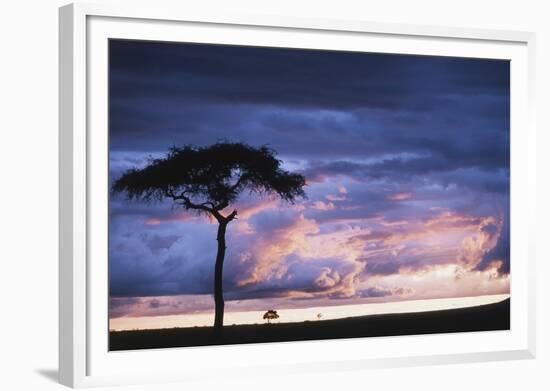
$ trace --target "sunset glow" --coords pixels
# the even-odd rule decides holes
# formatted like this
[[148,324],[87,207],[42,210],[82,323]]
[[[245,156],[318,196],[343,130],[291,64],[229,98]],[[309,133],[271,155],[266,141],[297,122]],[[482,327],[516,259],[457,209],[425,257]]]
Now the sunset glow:
[[[498,295],[443,299],[435,299],[381,303],[341,305],[277,310],[280,317],[274,323],[285,323],[309,321],[319,321],[318,313],[323,320],[338,319],[349,317],[382,314],[408,313],[463,308],[500,302],[510,296],[506,294]],[[214,318],[212,311],[194,314],[139,317],[126,317],[111,319],[110,324],[110,330],[114,331],[146,329],[157,329],[179,327],[198,327],[211,326]],[[260,324],[266,322],[261,318],[266,311],[231,311],[226,314],[225,325],[251,324]]]

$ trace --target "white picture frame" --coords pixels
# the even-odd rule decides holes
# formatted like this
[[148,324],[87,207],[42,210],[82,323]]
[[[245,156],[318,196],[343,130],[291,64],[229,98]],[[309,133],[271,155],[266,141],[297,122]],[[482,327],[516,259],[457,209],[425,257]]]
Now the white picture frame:
[[[534,226],[536,183],[534,108],[534,68],[535,38],[534,33],[377,23],[373,22],[327,20],[241,15],[200,15],[182,7],[178,9],[102,6],[86,4],[72,4],[60,8],[60,156],[59,371],[61,384],[76,387],[190,380],[207,376],[214,368],[219,375],[239,375],[241,368],[271,375],[275,366],[279,373],[386,367],[533,358],[535,354],[535,237]],[[107,165],[106,100],[106,42],[110,37],[157,40],[192,40],[208,42],[285,46],[362,50],[408,53],[511,59],[511,70],[511,155],[511,237],[512,281],[511,330],[506,332],[469,333],[261,344],[156,350],[137,352],[107,352],[107,261],[105,256],[107,223],[107,187],[105,178]],[[182,362],[188,363],[186,372],[181,372]]]

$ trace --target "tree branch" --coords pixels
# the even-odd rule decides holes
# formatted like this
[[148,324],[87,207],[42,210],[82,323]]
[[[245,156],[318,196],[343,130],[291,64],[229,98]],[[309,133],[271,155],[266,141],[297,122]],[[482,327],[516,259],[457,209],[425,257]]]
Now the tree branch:
[[210,212],[217,220],[220,223],[224,223],[226,224],[235,219],[237,215],[237,210],[233,210],[233,212],[226,217],[221,214],[218,210],[214,209],[213,208]]
[[[165,190],[165,194],[168,198],[172,198],[173,201],[182,201],[182,205],[187,209],[191,209],[207,211],[212,213],[214,204],[207,202],[200,204],[193,203],[190,198],[185,195],[185,190],[178,194],[175,194],[172,189]],[[212,207],[208,207],[207,205],[212,205]]]
[[228,206],[228,203],[226,202],[216,206],[211,202],[207,202],[199,204],[192,202],[190,198],[185,195],[185,191],[180,192],[182,193],[176,194],[173,190],[169,189],[165,191],[166,197],[170,198],[174,201],[181,201],[183,206],[187,209],[202,210],[211,213],[216,219],[220,223],[226,223],[226,224],[235,219],[237,215],[237,211],[235,210],[230,214],[227,217],[223,215],[218,211]]
[[218,211],[223,210],[225,208],[229,205],[228,201],[223,201],[223,202],[217,205],[213,206],[213,208],[211,209]]
[[234,219],[236,219],[237,214],[237,210],[233,210],[233,212],[229,215],[226,217],[227,222],[229,222],[233,220]]

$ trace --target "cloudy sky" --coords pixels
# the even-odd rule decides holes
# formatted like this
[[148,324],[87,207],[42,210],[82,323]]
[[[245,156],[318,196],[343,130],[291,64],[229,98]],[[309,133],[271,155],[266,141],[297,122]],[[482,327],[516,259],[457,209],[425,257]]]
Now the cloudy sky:
[[[127,168],[144,166],[150,157],[161,157],[171,146],[205,146],[221,140],[244,142],[256,146],[267,145],[276,150],[286,169],[305,174],[307,199],[292,205],[270,198],[258,198],[244,194],[235,206],[240,217],[228,226],[224,281],[227,310],[286,308],[509,293],[509,63],[505,61],[418,56],[113,40],[110,44],[110,181],[119,177]],[[109,241],[110,317],[191,314],[214,309],[212,296],[217,224],[205,217],[173,207],[169,201],[150,204],[125,200],[123,196],[111,196]]]

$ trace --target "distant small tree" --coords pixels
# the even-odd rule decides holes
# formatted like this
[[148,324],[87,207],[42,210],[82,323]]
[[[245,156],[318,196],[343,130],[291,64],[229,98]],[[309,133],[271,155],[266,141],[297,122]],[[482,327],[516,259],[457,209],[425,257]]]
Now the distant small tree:
[[223,329],[224,306],[222,287],[222,273],[226,247],[225,236],[227,225],[237,217],[237,209],[224,215],[223,210],[236,200],[243,191],[258,194],[276,195],[283,200],[293,203],[297,197],[304,197],[305,177],[299,174],[288,172],[281,167],[282,162],[275,155],[275,151],[265,146],[257,148],[241,143],[220,142],[207,147],[184,146],[183,148],[172,148],[164,158],[153,159],[143,169],[131,168],[115,181],[111,191],[125,193],[129,199],[157,200],[170,199],[177,205],[189,210],[210,215],[218,222],[217,242],[217,252],[215,264],[214,289],[215,311],[214,327],[219,331]]
[[318,313],[317,315],[317,319],[320,320],[322,320],[320,319],[324,316],[323,315],[322,313]]
[[279,317],[279,316],[275,310],[269,310],[263,315],[263,319],[268,321],[268,325],[271,321],[271,320],[278,319]]

